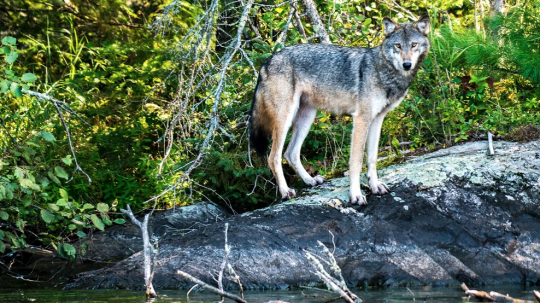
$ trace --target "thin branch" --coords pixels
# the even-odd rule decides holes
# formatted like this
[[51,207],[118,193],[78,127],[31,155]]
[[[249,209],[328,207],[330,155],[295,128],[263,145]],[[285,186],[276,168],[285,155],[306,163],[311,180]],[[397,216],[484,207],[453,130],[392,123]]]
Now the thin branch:
[[235,301],[235,302],[242,303],[247,303],[247,301],[233,294],[223,291],[204,282],[194,277],[187,273],[180,270],[176,272],[183,277],[194,283],[198,284],[201,288],[208,290],[217,294],[223,297],[225,297]]

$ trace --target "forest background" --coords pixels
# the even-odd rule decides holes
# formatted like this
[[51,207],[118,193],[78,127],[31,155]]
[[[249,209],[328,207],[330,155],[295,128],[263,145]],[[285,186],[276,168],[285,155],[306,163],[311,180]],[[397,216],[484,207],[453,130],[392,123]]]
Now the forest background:
[[[321,42],[321,22],[333,44],[373,48],[382,42],[381,20],[386,15],[400,22],[411,22],[426,11],[433,22],[429,38],[433,47],[402,104],[385,118],[380,145],[386,158],[380,165],[404,161],[403,152],[442,148],[485,135],[489,131],[501,137],[527,126],[540,124],[540,2],[517,0],[502,1],[474,0],[351,1],[311,0],[185,0],[109,0],[7,0],[0,10],[0,250],[3,261],[32,245],[57,250],[61,256],[71,259],[85,252],[86,247],[75,245],[76,240],[111,225],[125,223],[119,211],[129,205],[136,212],[177,207],[203,200],[212,201],[236,213],[269,205],[277,200],[274,181],[265,160],[253,156],[249,147],[247,127],[250,104],[259,66],[271,55],[287,45]],[[303,147],[303,162],[310,172],[330,177],[341,176],[348,168],[351,124],[349,117],[319,112]],[[314,3],[321,21],[318,25],[306,9],[306,2]],[[286,170],[295,188],[303,187],[292,170]]]

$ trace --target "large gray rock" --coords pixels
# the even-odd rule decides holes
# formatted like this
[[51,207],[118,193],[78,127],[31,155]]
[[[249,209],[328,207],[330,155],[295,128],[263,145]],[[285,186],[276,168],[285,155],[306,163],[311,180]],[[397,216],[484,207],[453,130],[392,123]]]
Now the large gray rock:
[[[331,248],[333,234],[336,247],[335,254],[346,280],[352,285],[452,284],[462,282],[469,284],[521,283],[540,284],[540,142],[521,143],[495,142],[496,156],[486,156],[487,143],[473,142],[418,157],[403,164],[386,168],[379,174],[394,192],[384,196],[368,195],[368,206],[342,208],[329,206],[338,199],[344,202],[348,199],[348,178],[334,179],[309,191],[293,201],[231,217],[221,222],[205,225],[189,233],[172,237],[161,243],[154,283],[156,288],[176,288],[190,286],[175,271],[181,269],[212,284],[224,254],[224,221],[230,225],[228,233],[231,250],[229,260],[244,285],[250,288],[285,288],[317,281],[303,251],[322,252],[316,243],[318,239]],[[142,252],[138,252],[112,266],[80,274],[66,287],[91,288],[143,288]]]

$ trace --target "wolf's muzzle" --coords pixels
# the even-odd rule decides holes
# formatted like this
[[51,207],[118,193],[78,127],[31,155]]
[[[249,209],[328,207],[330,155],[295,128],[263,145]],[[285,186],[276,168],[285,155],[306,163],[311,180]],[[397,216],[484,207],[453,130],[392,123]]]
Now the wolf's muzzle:
[[404,70],[408,70],[411,69],[412,64],[410,63],[412,62],[403,62],[403,68]]
[[406,70],[406,71],[410,70],[411,66],[412,66],[411,62],[404,62],[403,65],[404,70]]

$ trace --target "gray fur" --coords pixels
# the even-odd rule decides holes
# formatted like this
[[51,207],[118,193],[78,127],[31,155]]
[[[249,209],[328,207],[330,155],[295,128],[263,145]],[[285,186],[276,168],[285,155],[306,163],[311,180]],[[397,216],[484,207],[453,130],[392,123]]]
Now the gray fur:
[[[387,18],[384,21],[386,38],[381,45],[374,48],[365,48],[318,44],[301,44],[288,47],[268,58],[261,68],[257,87],[252,106],[251,133],[271,135],[273,139],[272,150],[269,159],[269,164],[277,180],[283,198],[290,198],[295,196],[294,190],[288,188],[283,176],[281,165],[282,150],[287,130],[293,125],[293,138],[284,156],[307,184],[314,185],[320,183],[320,178],[312,179],[299,162],[300,147],[313,120],[315,109],[327,110],[337,114],[352,115],[354,123],[353,142],[351,157],[351,202],[365,204],[365,199],[361,193],[357,180],[361,158],[366,140],[371,140],[367,148],[373,150],[378,143],[381,125],[385,115],[402,101],[421,64],[429,50],[429,42],[426,36],[429,31],[429,18],[421,17],[417,23],[398,24]],[[376,171],[369,159],[376,159],[376,155],[370,157],[368,150],[368,174],[373,192],[383,194],[388,192],[388,188],[377,180]],[[252,136],[255,143],[261,138]]]

